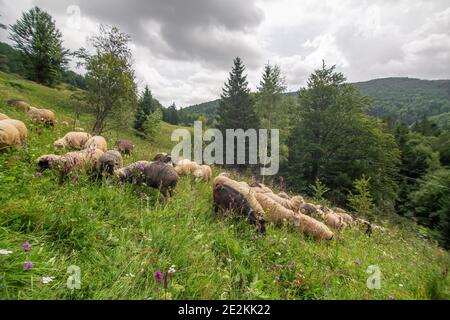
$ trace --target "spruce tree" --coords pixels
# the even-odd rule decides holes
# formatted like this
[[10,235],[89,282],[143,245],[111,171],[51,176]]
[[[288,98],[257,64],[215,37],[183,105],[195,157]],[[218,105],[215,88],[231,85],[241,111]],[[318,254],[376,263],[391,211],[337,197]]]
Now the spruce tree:
[[67,57],[70,52],[62,46],[62,34],[56,27],[55,22],[49,14],[38,7],[35,7],[27,12],[23,13],[21,18],[14,25],[10,26],[10,39],[15,42],[15,47],[20,50],[28,67],[28,73],[29,79],[47,85],[52,85],[60,79],[61,73],[64,69],[68,61]]
[[136,109],[135,118],[134,128],[140,132],[144,131],[143,130],[143,126],[145,122],[148,118],[155,110],[155,108],[152,95],[150,90],[149,90],[148,86],[146,86],[139,101]]

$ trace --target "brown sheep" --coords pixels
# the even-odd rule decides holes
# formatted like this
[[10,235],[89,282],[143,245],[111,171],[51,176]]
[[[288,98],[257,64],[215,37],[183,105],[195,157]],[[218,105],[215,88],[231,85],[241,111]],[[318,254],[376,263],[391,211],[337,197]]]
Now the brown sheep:
[[223,178],[217,177],[214,182],[213,196],[214,202],[214,209],[216,213],[220,213],[222,217],[226,216],[230,211],[239,214],[246,216],[249,221],[257,226],[259,231],[265,233],[265,222],[262,216],[262,211],[256,212],[248,200],[248,198],[242,192],[243,190],[238,187],[243,185],[235,185],[228,180]]
[[115,170],[115,174],[119,179],[119,181],[123,182],[127,182],[137,184],[141,184],[145,182],[144,175],[144,170],[147,165],[151,164],[151,162],[147,161],[140,161],[133,163],[125,167]]
[[84,145],[84,149],[91,149],[89,148],[99,149],[106,153],[107,149],[107,143],[104,137],[100,136],[92,136]]
[[16,127],[10,124],[3,121],[0,121],[0,150],[20,144],[20,134]]
[[19,132],[20,139],[20,143],[22,143],[26,141],[28,132],[27,128],[23,122],[19,120],[13,119],[3,119],[5,120],[0,120],[3,123],[8,123],[14,126]]
[[153,159],[153,161],[161,161],[165,163],[167,163],[173,165],[173,163],[171,155],[166,153],[158,153]]
[[110,150],[106,152],[99,158],[99,159],[97,163],[97,171],[98,177],[102,177],[105,172],[110,175],[114,175],[114,172],[119,169],[123,167],[123,160],[121,155],[118,151],[114,150]]
[[2,113],[0,113],[0,120],[8,119],[10,118],[6,115]]
[[55,124],[56,119],[55,114],[51,111],[47,109],[39,109],[32,107],[31,107],[27,114],[28,114],[32,121],[35,122],[39,123],[43,123],[47,125],[52,126]]
[[68,132],[63,138],[59,139],[54,142],[54,146],[57,148],[80,149],[84,148],[87,141],[92,137],[89,133],[79,132]]
[[22,100],[12,99],[10,100],[8,100],[7,103],[8,106],[13,106],[20,110],[21,111],[27,112],[29,111],[31,106],[26,102]]
[[210,166],[208,165],[200,165],[194,170],[193,174],[196,178],[197,180],[210,181],[210,180],[212,177],[212,170]]
[[144,168],[144,173],[145,181],[146,185],[160,190],[165,202],[166,202],[168,195],[172,196],[173,191],[177,184],[178,179],[178,175],[173,166],[160,161],[156,161],[149,164]]
[[127,140],[117,140],[115,144],[115,149],[122,153],[127,155],[131,154],[135,147],[135,146],[131,141]]

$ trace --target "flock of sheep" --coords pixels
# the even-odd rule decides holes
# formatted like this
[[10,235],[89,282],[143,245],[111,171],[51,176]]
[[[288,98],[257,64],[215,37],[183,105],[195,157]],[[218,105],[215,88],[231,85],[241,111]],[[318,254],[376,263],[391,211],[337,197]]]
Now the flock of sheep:
[[[212,179],[211,166],[198,164],[187,159],[173,160],[170,155],[163,153],[157,154],[152,161],[139,161],[123,167],[122,154],[130,154],[135,146],[129,140],[117,140],[114,150],[108,150],[107,140],[101,136],[92,136],[88,133],[76,131],[68,133],[54,142],[55,148],[69,151],[63,155],[51,154],[40,156],[37,160],[38,171],[50,169],[60,174],[61,181],[71,173],[85,170],[89,176],[96,179],[107,177],[108,182],[112,176],[122,183],[144,184],[149,187],[159,189],[165,203],[174,191],[180,175],[190,175],[197,181],[202,180],[207,182]],[[265,222],[276,224],[290,223],[294,230],[308,235],[317,240],[332,240],[336,232],[340,232],[345,228],[352,225],[363,226],[370,235],[373,230],[383,230],[383,228],[351,215],[339,208],[331,208],[306,202],[302,196],[290,196],[283,192],[277,194],[268,187],[260,183],[249,184],[245,182],[231,179],[227,173],[222,173],[213,180],[213,198],[215,211],[223,217],[231,213],[245,216],[249,221],[257,226],[260,232],[265,232]],[[11,119],[0,112],[0,149],[24,143],[27,137],[27,128],[22,121]],[[55,114],[49,110],[33,108],[22,100],[10,100],[7,105],[13,105],[28,113],[32,121],[52,125],[56,123]]]

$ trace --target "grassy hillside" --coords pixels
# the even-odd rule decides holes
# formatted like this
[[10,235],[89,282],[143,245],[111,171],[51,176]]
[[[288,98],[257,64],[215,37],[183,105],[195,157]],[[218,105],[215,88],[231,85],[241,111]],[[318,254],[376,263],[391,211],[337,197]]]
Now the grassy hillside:
[[[108,185],[92,182],[84,174],[59,186],[56,176],[50,170],[38,176],[35,169],[35,160],[39,155],[54,152],[52,142],[70,129],[61,125],[51,128],[38,128],[29,123],[25,115],[6,106],[5,101],[11,98],[21,98],[35,105],[53,109],[59,121],[70,120],[73,111],[68,99],[70,92],[63,88],[51,89],[0,73],[0,111],[25,122],[30,130],[27,144],[9,152],[0,153],[0,249],[14,252],[0,255],[0,299],[390,299],[433,299],[449,297],[448,277],[445,271],[450,261],[449,254],[424,237],[426,231],[402,220],[380,222],[389,228],[388,232],[378,232],[369,237],[357,229],[346,229],[337,240],[318,243],[301,234],[292,232],[288,226],[280,228],[269,225],[266,236],[260,238],[251,225],[239,219],[218,220],[212,209],[212,189],[210,184],[202,182],[193,184],[189,178],[181,178],[173,199],[164,208],[157,191],[143,187]],[[163,125],[159,143],[151,144],[137,139],[127,132],[120,133],[120,137],[133,139],[137,145],[137,153],[124,159],[127,164],[139,159],[150,159],[157,151],[167,151],[171,148],[170,135],[173,126]],[[366,285],[367,267],[376,264],[381,270],[381,290],[369,290]],[[81,268],[81,290],[71,290],[66,287],[68,277],[67,268],[73,264]],[[171,277],[166,290],[154,277],[155,271],[166,271],[172,266],[176,271]],[[81,126],[89,127],[90,118],[83,115]],[[55,277],[53,282],[44,285],[41,277]],[[23,267],[25,262],[33,262],[33,269],[25,271]],[[27,252],[21,247],[28,240],[32,250]],[[114,136],[107,136],[108,142],[112,145]]]
[[[446,113],[450,111],[450,80],[424,80],[408,78],[383,78],[353,84],[360,90],[362,94],[373,98],[373,107],[370,112],[371,115],[378,117],[390,117],[401,121],[407,124],[410,124],[424,116],[434,116]],[[205,115],[210,119],[213,119],[219,106],[218,100],[214,100],[189,107],[185,109],[184,113],[192,113],[198,117],[201,113]],[[297,95],[297,92],[290,92],[285,95],[292,96]]]

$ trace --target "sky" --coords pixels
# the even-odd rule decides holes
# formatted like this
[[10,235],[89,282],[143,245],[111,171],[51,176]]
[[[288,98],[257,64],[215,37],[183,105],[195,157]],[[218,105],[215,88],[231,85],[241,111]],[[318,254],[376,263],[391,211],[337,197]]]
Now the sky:
[[[245,63],[250,88],[254,91],[259,84],[261,73],[266,63],[279,65],[285,78],[289,91],[295,91],[304,86],[309,75],[325,61],[329,66],[335,64],[351,83],[385,77],[409,77],[425,79],[450,79],[450,0],[241,0],[24,0],[0,0],[1,23],[13,24],[23,12],[37,5],[52,15],[62,33],[65,47],[74,50],[84,47],[89,48],[87,39],[98,32],[100,24],[117,26],[132,37],[131,49],[133,53],[137,82],[140,89],[148,84],[154,96],[166,107],[174,102],[179,108],[218,98],[236,56],[241,57]],[[0,41],[11,43],[6,32],[0,30]],[[75,67],[75,62],[71,62],[71,68],[78,72]]]

